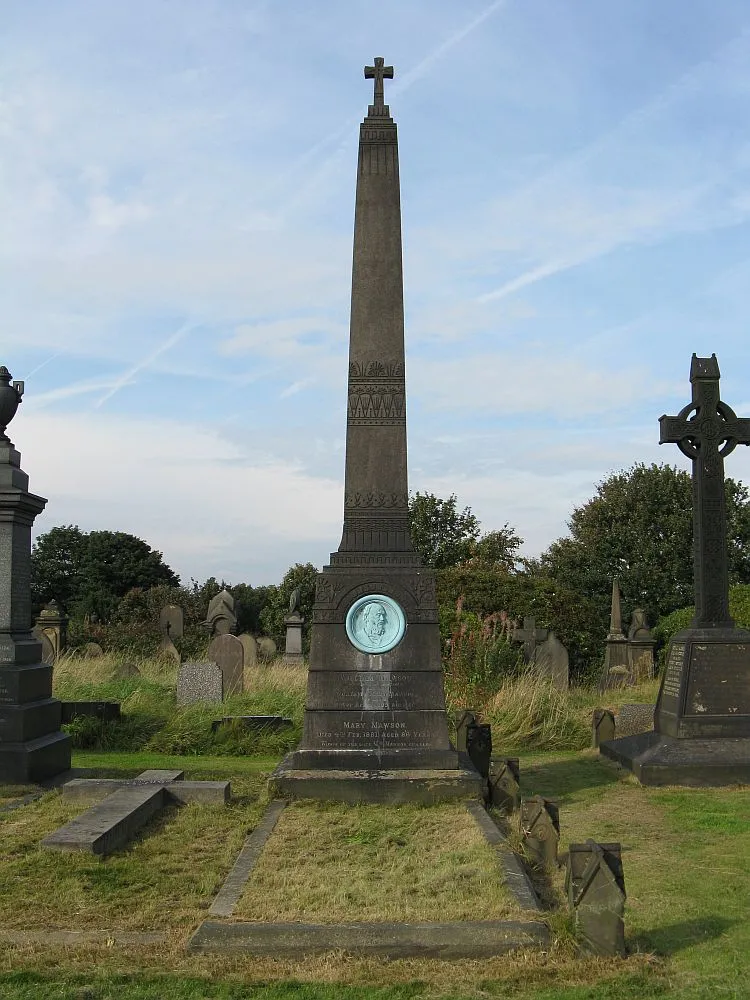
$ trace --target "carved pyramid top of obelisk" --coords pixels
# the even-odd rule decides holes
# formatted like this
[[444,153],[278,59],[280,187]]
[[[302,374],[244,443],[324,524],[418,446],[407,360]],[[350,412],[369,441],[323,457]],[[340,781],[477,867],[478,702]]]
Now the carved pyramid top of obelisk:
[[[360,131],[355,212],[350,337],[344,516],[343,536],[338,553],[359,553],[366,563],[368,553],[402,552],[402,564],[420,565],[409,536],[408,507],[402,246],[397,128],[384,101],[384,78],[393,78],[393,69],[377,57],[373,66],[365,67],[365,77],[374,79],[374,97]],[[331,565],[342,562],[334,554]]]

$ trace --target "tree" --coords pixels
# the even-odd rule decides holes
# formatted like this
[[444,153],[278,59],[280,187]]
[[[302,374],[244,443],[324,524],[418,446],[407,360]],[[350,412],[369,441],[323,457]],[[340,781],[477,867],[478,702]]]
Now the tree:
[[501,569],[510,572],[514,570],[519,560],[518,551],[524,542],[506,522],[503,528],[486,533],[470,545],[470,556],[468,560],[470,564],[488,568]]
[[409,497],[409,514],[412,543],[427,567],[440,568],[456,565],[463,562],[471,556],[473,543],[477,541],[480,531],[480,522],[468,506],[459,512],[457,508],[457,497],[453,493],[446,501],[432,494],[417,492]]
[[78,526],[62,526],[39,536],[32,552],[32,597],[38,606],[54,598],[71,614],[79,618],[95,614],[104,622],[112,615],[122,597],[135,587],[146,590],[159,585],[178,586],[179,578],[163,561],[161,553],[154,550],[144,541],[128,533],[105,531],[81,532]]
[[318,570],[312,563],[301,564],[297,563],[287,571],[279,587],[268,587],[266,603],[260,613],[260,621],[266,635],[272,638],[283,651],[286,632],[284,620],[289,614],[289,603],[293,591],[298,588],[300,592],[299,611],[305,620],[303,631],[303,651],[308,652],[313,607]]
[[[609,614],[612,578],[617,576],[622,591],[624,609],[628,614],[636,607],[642,607],[653,625],[658,618],[693,602],[692,507],[692,482],[687,473],[667,465],[636,464],[629,470],[614,474],[599,484],[594,498],[574,510],[569,522],[570,536],[554,542],[531,569],[545,573],[594,603],[598,609],[601,632],[605,632]],[[728,478],[726,485],[730,583],[750,583],[750,504],[747,487]]]

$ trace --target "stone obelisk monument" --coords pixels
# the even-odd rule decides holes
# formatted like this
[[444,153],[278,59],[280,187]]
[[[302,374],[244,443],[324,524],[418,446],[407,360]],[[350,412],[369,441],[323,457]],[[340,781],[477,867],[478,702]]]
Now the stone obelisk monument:
[[0,365],[0,783],[21,783],[38,782],[70,768],[70,737],[60,731],[61,713],[60,701],[52,698],[52,665],[41,662],[42,644],[32,633],[30,580],[31,528],[36,517],[44,508],[47,500],[28,492],[29,478],[20,467],[20,456],[5,432],[21,401],[23,382],[12,382],[8,369]]
[[354,231],[343,534],[339,547],[319,576],[313,613],[308,685],[302,743],[278,769],[274,781],[286,794],[347,800],[435,799],[478,795],[480,776],[463,764],[448,738],[434,574],[422,565],[409,537],[402,253],[397,128],[384,101],[384,78],[393,78],[393,69],[377,57],[364,76],[374,80],[374,97],[360,131]]
[[724,785],[750,781],[750,631],[736,627],[730,615],[724,473],[723,459],[739,444],[750,445],[750,418],[740,418],[720,399],[718,362],[715,355],[705,359],[693,355],[691,365],[692,401],[676,415],[660,417],[660,443],[675,443],[692,462],[695,614],[691,626],[672,636],[655,711],[653,732],[602,743],[599,751],[630,769],[645,784]]

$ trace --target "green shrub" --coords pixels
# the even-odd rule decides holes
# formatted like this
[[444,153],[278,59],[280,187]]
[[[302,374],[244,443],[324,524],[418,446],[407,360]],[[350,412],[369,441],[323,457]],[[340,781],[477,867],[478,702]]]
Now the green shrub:
[[[658,640],[658,652],[657,661],[660,668],[664,666],[668,645],[671,639],[677,632],[690,626],[696,609],[692,605],[677,610],[659,620],[653,630],[654,637]],[[739,628],[750,629],[750,584],[732,586],[729,591],[729,606],[730,614]]]

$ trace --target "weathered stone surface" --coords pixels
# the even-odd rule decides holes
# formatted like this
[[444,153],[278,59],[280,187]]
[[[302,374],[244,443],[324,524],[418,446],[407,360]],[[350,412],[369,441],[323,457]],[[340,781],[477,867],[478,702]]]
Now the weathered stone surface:
[[550,631],[545,641],[536,647],[532,663],[535,673],[542,678],[549,678],[556,689],[563,691],[567,690],[569,685],[569,658],[567,650],[554,633]]
[[45,848],[64,851],[83,851],[98,855],[107,855],[118,849],[126,843],[164,806],[164,789],[159,786],[146,785],[141,787],[121,788],[79,817],[64,825],[40,842]]
[[[157,784],[163,786],[168,799],[184,804],[189,803],[196,803],[222,805],[228,803],[230,796],[230,782],[218,780],[214,781],[203,780],[187,781],[176,778],[169,779],[144,777],[146,772],[135,779],[73,779],[62,786],[63,798],[89,803],[102,801],[113,792],[123,788]],[[174,772],[180,776],[183,772]]]
[[592,746],[595,748],[599,747],[602,742],[614,739],[616,731],[614,714],[609,709],[597,708],[593,710],[592,723]]
[[176,701],[179,706],[199,702],[223,702],[223,674],[218,665],[212,662],[184,663],[178,672]]
[[244,688],[244,646],[236,636],[229,634],[219,634],[210,642],[208,650],[208,659],[218,665],[222,673],[224,694],[225,698],[242,692]]
[[184,614],[181,607],[174,605],[166,605],[161,609],[160,616],[160,626],[163,636],[170,639],[182,638],[184,630]]
[[140,676],[140,671],[136,665],[128,662],[124,662],[119,664],[114,668],[113,675],[114,678],[120,680],[129,679]]
[[264,636],[257,639],[258,653],[258,657],[265,662],[268,662],[276,658],[277,654],[277,646],[273,639]]
[[488,782],[489,805],[506,814],[511,814],[520,808],[521,797],[520,786],[520,767],[518,758],[493,758],[490,762]]
[[233,595],[225,589],[210,600],[206,620],[201,625],[208,630],[210,636],[216,636],[226,634],[232,634],[236,631],[237,621],[235,611],[235,601]]
[[501,921],[419,924],[381,923],[321,924],[279,923],[273,924],[206,921],[199,927],[187,945],[190,952],[239,952],[245,954],[291,957],[333,951],[342,951],[356,955],[372,955],[392,959],[414,957],[428,957],[440,959],[487,958],[519,949],[540,948],[548,946],[550,938],[548,928],[541,922]]
[[285,620],[286,631],[284,659],[291,662],[301,662],[303,659],[302,636],[302,631],[305,619],[296,611],[290,614]]
[[653,678],[655,666],[654,659],[654,650],[656,642],[648,626],[644,610],[636,608],[633,612],[631,623],[628,633],[628,662],[631,682],[637,684]]
[[248,633],[241,633],[238,637],[243,646],[244,656],[244,665],[245,669],[256,667],[258,658],[258,643],[254,636]]
[[536,619],[532,616],[528,616],[523,618],[523,628],[517,628],[512,631],[511,636],[511,640],[515,642],[523,642],[523,647],[524,659],[528,663],[533,660],[535,651],[538,645],[546,640],[549,634],[548,629],[540,628],[536,628]]
[[51,600],[42,610],[32,631],[34,635],[42,644],[42,662],[53,665],[58,656],[65,652],[67,645],[67,632],[68,618],[62,611],[56,601]]
[[175,663],[179,664],[181,660],[180,654],[169,636],[163,638],[157,648],[157,656],[167,659],[173,660]]
[[503,873],[503,880],[517,902],[523,909],[541,912],[542,906],[521,860],[512,850],[507,840],[483,806],[475,801],[468,801],[467,809],[476,822],[485,839],[495,851]]
[[0,365],[0,783],[26,784],[43,780],[70,768],[70,738],[60,731],[60,704],[52,696],[52,668],[42,661],[42,644],[32,633],[31,606],[31,530],[35,519],[44,508],[46,500],[29,492],[29,478],[20,467],[20,455],[5,432],[21,401],[23,382],[12,382],[8,369]]
[[601,744],[600,753],[631,771],[643,785],[658,786],[675,785],[716,787],[750,783],[750,740],[743,738],[699,738],[679,739],[651,731],[617,739]]
[[352,670],[348,671],[313,671],[308,678],[306,706],[310,710],[324,709],[333,704],[340,710],[360,712],[373,710],[392,711],[442,710],[444,702],[442,673],[432,672]]
[[233,867],[209,909],[210,916],[230,917],[241,897],[248,879],[287,802],[282,799],[274,799],[269,804],[257,827],[248,836]]
[[491,729],[490,725],[476,723],[468,728],[467,735],[467,754],[473,766],[485,780],[489,777],[492,742]]
[[617,713],[615,727],[615,736],[619,738],[653,730],[654,714],[654,704],[620,704]]
[[522,841],[529,858],[539,865],[553,867],[557,865],[558,858],[559,826],[559,811],[556,803],[541,796],[534,796],[521,802],[521,809],[519,815],[519,828]]
[[103,654],[103,649],[100,644],[93,642],[87,642],[83,648],[83,653],[84,657],[89,659],[94,658],[100,658]]
[[[456,741],[456,750],[462,753],[466,753],[467,749],[467,736],[470,727],[476,724],[476,712],[472,709],[463,709],[455,715]],[[441,691],[442,689],[442,680],[441,682]]]
[[[355,803],[416,803],[431,805],[440,802],[483,798],[483,781],[475,770],[449,768],[442,769],[436,764],[423,769],[404,766],[391,770],[378,770],[375,758],[366,769],[358,770],[355,762],[343,770],[318,768],[308,769],[295,768],[289,763],[291,755],[276,768],[269,781],[272,793],[280,797]],[[341,754],[336,754],[335,761],[341,760]]]
[[584,844],[571,844],[568,855],[565,884],[569,908],[574,915],[576,929],[586,951],[600,956],[625,956],[624,921],[625,890],[620,843],[599,844],[590,839]]

